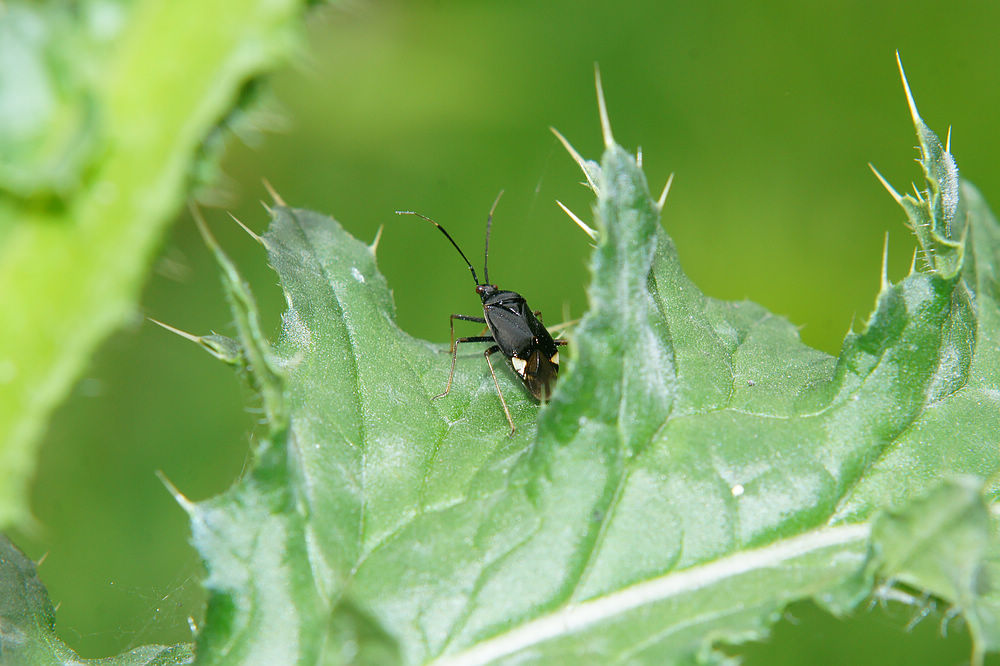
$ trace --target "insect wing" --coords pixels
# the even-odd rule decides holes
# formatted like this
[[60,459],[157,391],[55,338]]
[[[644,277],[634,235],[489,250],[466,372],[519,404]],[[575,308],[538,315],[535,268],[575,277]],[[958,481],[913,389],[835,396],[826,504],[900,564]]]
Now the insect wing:
[[541,401],[548,401],[558,374],[558,347],[544,326],[534,315],[523,298],[514,292],[504,292],[484,303],[484,310],[488,324],[497,344],[510,362],[512,368],[535,398]]
[[526,359],[515,357],[510,358],[512,367],[535,398],[543,402],[547,401],[551,396],[558,373],[558,354],[551,356],[546,355],[541,349],[537,348],[531,350]]

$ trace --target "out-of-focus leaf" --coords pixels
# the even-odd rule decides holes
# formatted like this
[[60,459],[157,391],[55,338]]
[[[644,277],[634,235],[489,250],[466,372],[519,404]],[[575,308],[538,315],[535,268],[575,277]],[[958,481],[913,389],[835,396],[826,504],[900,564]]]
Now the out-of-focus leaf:
[[97,87],[89,79],[100,59],[88,33],[75,21],[69,8],[51,3],[25,4],[15,2],[0,10],[0,190],[26,198],[40,198],[67,195],[80,185],[84,169],[95,159],[99,138]]
[[126,5],[105,0],[91,0],[70,11],[58,3],[5,2],[0,13],[0,187],[8,193],[0,201],[0,527],[28,517],[25,493],[34,465],[35,445],[49,414],[68,389],[101,339],[133,314],[135,299],[165,226],[187,196],[192,162],[201,158],[202,141],[235,105],[245,81],[284,59],[302,7],[298,0],[223,2],[144,0]]
[[960,612],[968,623],[976,645],[975,662],[980,663],[986,650],[996,650],[1000,643],[1000,591],[996,586],[996,576],[1000,571],[997,540],[989,507],[983,500],[982,485],[976,478],[960,477],[942,483],[901,511],[889,512],[879,517],[873,524],[874,555],[872,562],[877,574],[895,583],[902,583],[951,602],[955,612]]
[[169,666],[193,663],[193,654],[190,645],[163,646],[159,645],[143,646],[109,659],[81,659],[55,635],[55,611],[46,591],[38,577],[35,565],[5,537],[0,534],[0,663],[11,666],[30,664],[34,666],[66,666],[104,663],[108,666]]

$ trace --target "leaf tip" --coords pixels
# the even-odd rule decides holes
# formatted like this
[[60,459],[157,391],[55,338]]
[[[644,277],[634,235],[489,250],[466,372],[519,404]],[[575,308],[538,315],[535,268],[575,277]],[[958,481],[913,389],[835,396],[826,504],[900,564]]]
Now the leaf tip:
[[897,192],[871,163],[869,163],[869,167],[881,183],[886,189],[897,203],[898,204],[902,204],[902,196]]
[[202,339],[201,337],[174,327],[156,319],[151,317],[147,317],[147,320],[183,338],[196,343],[197,344],[202,344]]
[[194,515],[198,510],[196,505],[179,491],[179,490],[166,476],[162,470],[156,470],[155,474],[181,508],[190,515]]
[[377,252],[378,246],[380,242],[384,229],[384,224],[380,225],[372,242],[368,247],[369,251],[374,258]]
[[246,233],[258,243],[263,246],[265,245],[263,238],[254,232],[240,220],[230,212],[228,213],[232,220],[236,222]]
[[587,167],[586,161],[564,136],[554,127],[550,127],[550,129],[582,171],[589,185],[593,191],[597,192],[597,187]]
[[595,72],[595,85],[596,91],[603,137],[606,148],[611,148],[614,144],[614,138],[612,132],[607,110],[600,72],[599,65],[595,62],[594,68]]
[[596,242],[598,239],[596,230],[592,228],[584,222],[566,206],[560,201],[556,200],[557,205],[569,216],[571,220],[575,222],[590,238]]
[[283,199],[277,192],[270,182],[264,177],[261,182],[271,198],[277,206],[287,207],[286,203]]
[[903,68],[898,50],[895,53],[901,79],[907,99],[908,105],[914,124],[919,126],[923,122],[917,110],[914,99]]
[[674,173],[671,173],[667,180],[663,189],[657,201],[657,208],[662,212],[664,205],[672,184],[674,177]]
[[230,365],[242,365],[244,360],[242,350],[237,342],[219,335],[199,336],[174,327],[148,316],[147,319],[168,331],[196,344],[216,358]]

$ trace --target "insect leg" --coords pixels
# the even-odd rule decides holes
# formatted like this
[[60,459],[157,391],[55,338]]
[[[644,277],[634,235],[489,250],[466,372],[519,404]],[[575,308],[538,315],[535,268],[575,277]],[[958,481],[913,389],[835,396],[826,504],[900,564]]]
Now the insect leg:
[[493,345],[484,352],[485,357],[489,366],[491,374],[493,378],[497,392],[507,419],[511,427],[509,436],[513,436],[515,431],[515,427],[507,405],[499,385],[490,357],[494,353],[500,351],[499,345]]
[[435,399],[446,396],[450,391],[452,385],[457,356],[457,344],[467,342],[492,342],[494,338],[487,336],[478,336],[455,339],[454,334],[454,320],[456,319],[485,324],[485,319],[480,317],[452,314],[450,317],[450,351],[452,355],[451,369],[446,388],[444,392],[433,397]]

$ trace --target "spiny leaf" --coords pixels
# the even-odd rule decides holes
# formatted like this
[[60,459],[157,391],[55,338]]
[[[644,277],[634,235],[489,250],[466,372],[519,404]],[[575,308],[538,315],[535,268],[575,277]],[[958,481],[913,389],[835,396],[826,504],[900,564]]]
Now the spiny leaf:
[[897,52],[897,61],[912,119],[917,132],[920,154],[919,162],[924,173],[926,189],[915,197],[908,194],[899,195],[877,171],[875,173],[887,189],[906,212],[925,258],[931,268],[944,278],[952,278],[962,269],[964,248],[965,220],[958,214],[960,185],[957,166],[950,152],[950,146],[943,146],[937,136],[927,126],[919,115]]
[[[599,168],[580,160],[598,195],[589,311],[569,338],[573,355],[550,403],[539,410],[509,371],[499,376],[518,429],[510,440],[491,377],[479,354],[460,357],[451,394],[433,402],[448,378],[447,350],[414,339],[397,329],[388,285],[376,269],[374,249],[350,237],[334,219],[278,205],[263,241],[289,303],[273,353],[285,392],[288,429],[272,428],[262,446],[273,453],[227,495],[197,508],[221,528],[195,530],[224,622],[205,622],[200,657],[210,662],[268,646],[286,659],[350,663],[346,645],[360,645],[359,661],[408,664],[565,663],[599,659],[601,663],[687,663],[722,660],[713,647],[761,636],[787,603],[811,598],[840,612],[849,609],[879,584],[900,583],[938,595],[968,615],[979,653],[997,644],[997,629],[987,616],[995,591],[989,578],[965,577],[945,586],[956,558],[907,559],[893,556],[907,533],[958,534],[977,546],[962,564],[985,572],[995,566],[994,529],[972,484],[963,486],[966,506],[943,530],[942,504],[919,499],[951,497],[956,473],[992,480],[1000,468],[994,433],[1000,431],[1000,384],[996,275],[1000,252],[1000,229],[975,190],[963,183],[956,209],[969,226],[958,268],[913,272],[897,284],[883,283],[874,311],[860,332],[849,334],[837,358],[804,346],[792,324],[754,304],[708,299],[684,276],[636,160],[613,142],[605,113],[606,150]],[[929,151],[925,168],[932,192],[948,191],[946,153]],[[257,335],[242,333],[245,346],[263,346]],[[287,619],[279,632],[265,617]],[[322,608],[329,624],[311,621]]]

